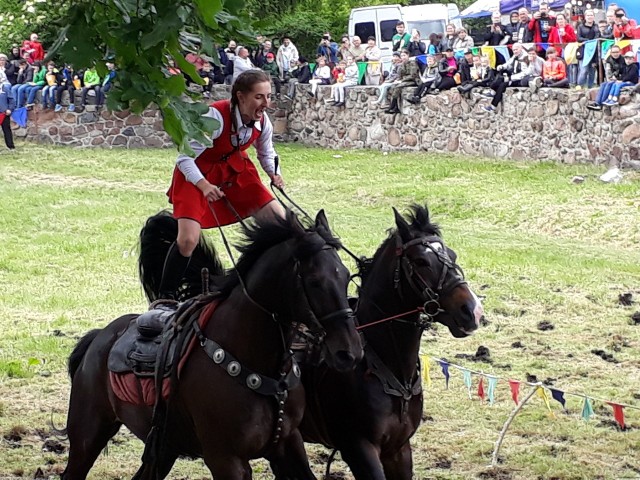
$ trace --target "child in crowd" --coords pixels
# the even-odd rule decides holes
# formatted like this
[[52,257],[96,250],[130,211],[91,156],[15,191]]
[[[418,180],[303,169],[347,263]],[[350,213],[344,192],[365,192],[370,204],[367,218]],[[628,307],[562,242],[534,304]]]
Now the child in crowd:
[[348,54],[346,57],[346,62],[342,61],[339,63],[344,64],[344,72],[339,74],[338,80],[332,88],[332,96],[334,101],[333,106],[340,107],[345,105],[345,95],[347,87],[357,85],[359,73],[357,66],[352,55]]
[[330,85],[331,73],[330,68],[327,64],[325,56],[319,56],[316,61],[317,63],[311,78],[308,83],[311,84],[311,89],[308,93],[311,97],[315,97],[317,92],[318,85]]
[[75,92],[82,89],[82,79],[80,75],[74,71],[74,67],[70,64],[66,64],[62,72],[59,86],[56,91],[56,101],[55,112],[60,112],[62,109],[61,101],[63,92],[67,91],[69,95],[69,104],[68,111],[71,112],[75,111]]
[[51,61],[47,63],[47,67],[45,75],[45,85],[42,92],[42,105],[43,109],[54,108],[56,101],[56,93],[62,78],[61,74],[55,66],[54,62]]
[[47,71],[45,68],[43,68],[40,62],[36,61],[33,65],[33,69],[34,73],[33,77],[33,81],[29,83],[27,88],[25,89],[26,101],[26,108],[31,109],[34,105],[37,92],[43,89],[45,85],[45,75]]
[[84,86],[82,87],[81,102],[81,108],[84,108],[86,105],[86,101],[89,90],[94,90],[96,97],[96,101],[98,98],[98,92],[101,88],[101,80],[94,66],[88,69],[84,73],[83,80]]
[[544,87],[561,88],[566,88],[569,86],[569,82],[566,71],[566,66],[564,62],[557,58],[557,51],[555,47],[549,47],[546,52],[546,57],[547,59],[544,64],[542,78]]
[[437,87],[441,81],[441,76],[438,64],[434,55],[427,54],[427,64],[425,69],[420,75],[420,82],[413,95],[408,101],[413,104],[418,104],[424,94],[431,93],[436,94],[440,92]]
[[397,51],[392,53],[392,64],[388,75],[384,82],[379,87],[380,92],[377,100],[372,103],[374,104],[384,104],[387,93],[390,87],[395,83],[399,81],[399,69],[401,62],[401,58],[400,53],[401,52]]
[[275,56],[272,52],[268,52],[265,57],[265,62],[262,66],[263,70],[268,73],[275,88],[276,97],[280,99],[281,87],[280,72],[277,64],[275,61]]

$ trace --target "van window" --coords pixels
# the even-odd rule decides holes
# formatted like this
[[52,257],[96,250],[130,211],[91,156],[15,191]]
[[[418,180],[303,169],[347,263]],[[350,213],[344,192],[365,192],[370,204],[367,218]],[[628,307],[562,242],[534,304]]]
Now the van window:
[[354,34],[359,37],[365,45],[369,36],[375,37],[376,35],[374,22],[364,22],[362,23],[356,23],[354,29]]
[[396,34],[396,26],[399,20],[396,19],[392,20],[385,20],[380,22],[381,41],[386,42],[392,41],[393,36]]
[[413,29],[417,29],[420,33],[421,39],[428,39],[429,35],[433,33],[442,34],[446,31],[445,26],[446,28],[445,22],[441,20],[424,20],[420,21],[411,21],[407,22],[407,30],[410,34]]

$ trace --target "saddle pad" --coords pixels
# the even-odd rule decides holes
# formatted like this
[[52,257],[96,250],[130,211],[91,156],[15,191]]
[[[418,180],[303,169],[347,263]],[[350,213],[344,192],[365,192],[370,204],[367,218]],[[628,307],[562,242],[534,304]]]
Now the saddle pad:
[[[155,377],[138,377],[133,372],[117,373],[110,371],[109,376],[111,387],[114,393],[119,400],[138,406],[154,406],[156,397]],[[220,301],[213,301],[204,308],[198,318],[198,324],[203,331],[215,309],[219,305]],[[189,342],[189,344],[185,351],[178,364],[178,378],[190,354],[197,344],[197,340],[194,335]],[[165,400],[169,398],[171,391],[171,377],[163,378],[162,387],[162,395]]]

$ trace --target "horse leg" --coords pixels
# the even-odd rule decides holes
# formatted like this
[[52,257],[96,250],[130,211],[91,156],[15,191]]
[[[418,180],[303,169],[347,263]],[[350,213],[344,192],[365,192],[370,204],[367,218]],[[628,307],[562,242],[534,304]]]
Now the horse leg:
[[409,441],[407,441],[401,448],[390,455],[385,455],[385,452],[383,452],[382,462],[387,480],[411,480],[413,467],[412,460],[412,453]]
[[383,468],[379,455],[379,449],[371,443],[365,440],[351,441],[344,442],[339,448],[342,458],[349,466],[356,480],[386,480],[385,474]]
[[302,480],[304,479],[315,480],[316,478],[310,468],[308,459],[300,431],[296,429],[292,434],[278,444],[275,452],[267,457],[276,480]]
[[204,462],[211,472],[212,476],[215,480],[252,480],[252,470],[250,464],[246,461],[234,456],[228,455],[221,451],[213,452],[210,451],[204,454]]

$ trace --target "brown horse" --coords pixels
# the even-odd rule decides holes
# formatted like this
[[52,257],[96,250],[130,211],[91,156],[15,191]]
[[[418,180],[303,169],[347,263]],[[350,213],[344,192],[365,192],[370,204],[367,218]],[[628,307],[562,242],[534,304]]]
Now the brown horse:
[[430,223],[428,209],[414,206],[408,222],[394,208],[396,228],[378,249],[372,260],[365,262],[360,272],[362,279],[356,316],[365,340],[365,356],[352,372],[333,372],[326,364],[314,365],[304,363],[302,376],[308,403],[300,429],[306,442],[319,443],[337,449],[357,480],[411,480],[413,474],[412,455],[409,441],[418,428],[422,416],[423,402],[419,361],[419,348],[422,333],[430,321],[444,323],[455,337],[465,337],[478,328],[481,311],[477,298],[468,287],[456,262],[456,254],[445,245],[437,225]]
[[[284,389],[281,382],[287,372],[300,373],[290,356],[288,341],[292,324],[302,321],[318,337],[323,337],[323,350],[333,368],[348,371],[362,358],[362,348],[346,298],[349,275],[338,255],[339,241],[331,235],[324,214],[320,211],[313,227],[305,229],[290,211],[285,220],[267,224],[254,223],[244,229],[246,239],[236,270],[226,277],[220,288],[224,296],[199,336],[202,348],[195,348],[184,365],[178,384],[168,401],[163,454],[149,469],[140,469],[136,478],[166,478],[178,456],[201,457],[215,478],[237,480],[251,478],[250,458],[266,457],[277,464],[280,478],[315,479],[309,467],[298,426],[302,418],[305,399],[302,385]],[[140,439],[146,439],[151,427],[152,408],[124,402],[116,397],[110,383],[107,359],[112,346],[137,315],[126,315],[115,320],[102,330],[94,330],[79,341],[68,362],[72,384],[67,428],[70,444],[69,461],[62,480],[85,479],[97,456],[124,423]],[[141,233],[141,259],[148,263],[141,266],[144,288],[151,292],[159,280],[143,277],[159,270],[152,265],[150,251],[156,249],[156,260],[160,260],[177,234],[177,222],[165,213],[150,218]],[[217,259],[208,258],[212,251],[201,238],[200,247],[191,262],[204,257],[211,269],[220,268]],[[275,383],[278,392],[260,394],[260,383]],[[222,359],[234,356],[238,364],[221,368]],[[238,372],[254,371],[242,384],[237,381]],[[219,345],[217,350],[210,349],[213,339]]]

